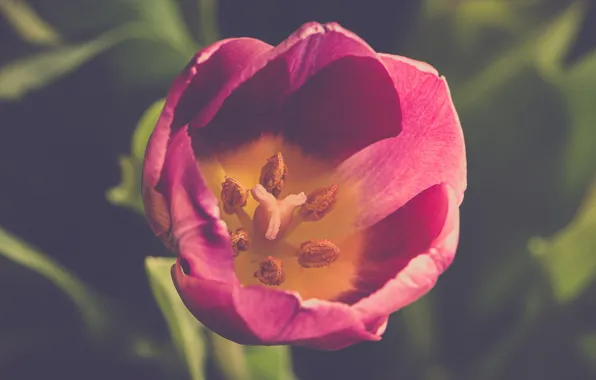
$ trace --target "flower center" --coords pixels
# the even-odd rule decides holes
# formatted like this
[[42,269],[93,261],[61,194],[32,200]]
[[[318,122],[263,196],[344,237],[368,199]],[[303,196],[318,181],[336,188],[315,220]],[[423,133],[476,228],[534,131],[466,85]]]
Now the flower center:
[[308,200],[304,193],[289,195],[282,200],[277,200],[273,194],[268,192],[263,185],[257,184],[251,191],[252,196],[259,204],[255,212],[253,221],[256,234],[264,234],[265,238],[269,240],[274,240],[284,233],[292,220],[294,211],[297,207],[301,206]]
[[330,178],[331,167],[325,163],[307,157],[297,148],[273,137],[264,137],[256,142],[211,160],[198,160],[201,171],[210,188],[221,195],[222,218],[228,224],[238,279],[245,285],[273,286],[299,292],[303,298],[332,299],[351,289],[359,261],[362,235],[348,232],[348,227],[354,219],[352,203],[356,196],[348,184],[336,183]]

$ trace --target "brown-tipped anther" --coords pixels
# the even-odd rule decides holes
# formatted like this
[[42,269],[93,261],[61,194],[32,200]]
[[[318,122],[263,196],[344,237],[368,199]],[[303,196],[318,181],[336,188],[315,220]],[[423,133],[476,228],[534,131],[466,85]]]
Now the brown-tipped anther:
[[327,240],[310,240],[301,244],[297,262],[304,268],[319,268],[329,266],[339,258],[340,252],[339,248],[334,244]]
[[338,185],[334,184],[327,187],[318,188],[311,192],[307,197],[307,201],[302,206],[300,211],[303,219],[309,221],[317,221],[321,219],[326,215],[332,211],[337,199]]
[[254,273],[254,277],[258,278],[260,282],[266,285],[273,286],[279,286],[284,282],[285,278],[285,274],[283,268],[283,262],[280,260],[272,256],[269,256],[259,264],[259,269]]
[[270,193],[273,194],[275,198],[278,198],[284,187],[286,177],[288,173],[288,169],[285,163],[281,152],[278,153],[268,158],[267,161],[261,170],[259,183]]
[[236,258],[240,253],[249,249],[249,237],[248,232],[241,228],[239,228],[234,232],[230,232],[230,237],[233,251]]
[[222,181],[221,199],[223,203],[224,212],[228,214],[233,214],[239,209],[243,207],[247,204],[248,196],[248,189],[243,188],[239,182],[235,178],[226,176],[223,183]]

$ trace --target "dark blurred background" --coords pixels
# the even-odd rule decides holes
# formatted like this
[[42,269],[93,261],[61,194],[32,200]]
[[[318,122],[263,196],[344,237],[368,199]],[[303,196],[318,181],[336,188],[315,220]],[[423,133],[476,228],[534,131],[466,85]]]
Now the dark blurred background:
[[[294,372],[301,379],[423,379],[427,380],[552,379],[596,379],[596,189],[596,7],[593,1],[553,0],[298,1],[84,0],[0,0],[0,124],[4,133],[0,139],[0,227],[38,249],[80,280],[115,316],[100,344],[89,338],[79,311],[36,261],[21,262],[8,252],[15,245],[0,243],[0,305],[0,379],[190,379],[170,342],[168,328],[149,287],[144,262],[146,256],[168,256],[130,199],[137,196],[134,180],[120,197],[109,195],[125,175],[135,176],[140,162],[131,155],[131,137],[146,108],[166,95],[171,80],[182,69],[195,50],[219,37],[251,36],[276,45],[306,21],[336,21],[361,36],[377,51],[394,53],[429,62],[447,77],[462,122],[468,150],[469,184],[462,210],[461,242],[455,262],[428,296],[394,315],[382,343],[364,343],[335,353],[292,348]],[[217,365],[217,355],[207,351],[206,378],[226,378],[226,374]],[[131,333],[137,339],[133,350],[126,343]],[[129,170],[121,166],[122,157],[129,157]]]

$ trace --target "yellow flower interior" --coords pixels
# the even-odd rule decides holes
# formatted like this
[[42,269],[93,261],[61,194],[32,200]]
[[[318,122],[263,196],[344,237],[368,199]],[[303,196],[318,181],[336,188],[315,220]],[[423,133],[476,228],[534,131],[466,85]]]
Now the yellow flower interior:
[[[312,222],[302,222],[266,246],[257,250],[252,243],[249,250],[241,252],[235,259],[236,274],[243,285],[263,285],[254,275],[261,261],[269,256],[273,256],[283,261],[285,280],[278,288],[299,292],[304,299],[333,299],[342,293],[353,288],[352,282],[355,275],[363,239],[362,233],[351,232],[351,227],[355,217],[356,190],[348,184],[336,182],[339,187],[337,201],[332,211],[321,220]],[[300,149],[278,137],[264,136],[231,152],[198,160],[202,174],[212,192],[219,197],[224,176],[234,177],[245,188],[252,188],[259,183],[260,172],[267,159],[278,152],[282,152],[288,171],[284,188],[278,199],[282,199],[290,194],[309,193],[317,188],[331,185],[332,168],[328,163],[306,155]],[[341,251],[339,258],[329,266],[320,268],[303,268],[297,261],[300,243],[314,239],[326,239],[332,241]],[[259,203],[250,195],[246,207],[234,214],[226,214],[220,204],[222,218],[232,232],[241,227],[250,232],[249,240],[254,239],[253,233],[258,233],[252,224],[252,218]]]

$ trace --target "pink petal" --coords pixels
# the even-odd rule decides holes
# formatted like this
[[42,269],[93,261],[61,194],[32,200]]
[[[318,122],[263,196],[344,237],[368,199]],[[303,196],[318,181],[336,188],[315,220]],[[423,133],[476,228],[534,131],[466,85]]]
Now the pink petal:
[[[403,253],[397,251],[394,260],[387,253],[382,252],[372,260],[378,260],[380,265],[394,266],[393,260],[401,267],[400,256],[404,253],[412,259],[377,291],[353,305],[354,310],[358,312],[365,323],[376,320],[393,312],[415,301],[431,290],[438,278],[447,268],[451,263],[455,255],[459,234],[459,211],[457,194],[449,185],[438,185],[428,190],[420,196],[414,199],[412,205],[408,204],[404,208],[413,207],[416,211],[409,213],[416,228],[408,228],[406,219],[395,225],[407,229],[398,232],[419,234],[414,239],[404,239],[405,246],[391,247],[397,250],[404,249]],[[423,247],[424,240],[428,245],[417,255],[411,254]],[[433,216],[433,207],[440,216]],[[420,197],[428,199],[416,199]]]
[[352,304],[376,292],[405,268],[412,259],[427,251],[443,230],[448,212],[449,202],[448,195],[444,185],[436,185],[424,191],[415,197],[402,207],[375,225],[367,229],[364,250],[359,264],[358,277],[353,283],[356,290],[348,292],[339,297],[342,301]]
[[303,147],[306,152],[312,155],[331,159],[340,162],[374,142],[387,138],[397,136],[401,130],[401,120],[398,96],[386,68],[377,58],[349,56],[333,62],[313,76],[305,85],[290,96],[285,103],[280,118],[284,129],[282,132],[285,138]]
[[171,133],[183,125],[207,103],[211,94],[236,70],[242,70],[244,66],[254,55],[272,47],[260,41],[247,38],[239,38],[220,41],[200,51],[192,60],[184,71],[174,81],[167,96],[165,105],[147,147],[143,171],[143,179],[142,192],[145,209],[149,223],[155,234],[163,240],[166,245],[170,245],[170,238],[169,231],[171,223],[166,200],[156,188],[160,180],[166,153]]
[[461,127],[445,79],[437,76],[435,71],[428,65],[401,57],[381,55],[393,78],[395,87],[400,97],[402,121],[402,131],[397,137],[383,140],[369,146],[346,160],[338,169],[337,176],[360,185],[364,192],[358,206],[359,221],[355,228],[363,229],[373,225],[398,209],[423,190],[439,183],[446,183],[454,189],[458,205],[461,202],[466,185],[466,163],[464,141]]
[[200,278],[235,284],[239,283],[234,270],[234,256],[229,238],[228,229],[224,222],[220,219],[220,212],[217,199],[206,186],[205,182],[201,176],[191,147],[190,140],[185,129],[179,129],[171,138],[164,164],[164,168],[160,186],[167,203],[172,222],[171,231],[174,249],[185,264],[188,274]]
[[172,269],[172,275],[177,288],[185,304],[195,317],[209,328],[226,338],[241,344],[263,344],[267,345],[288,344],[302,345],[314,348],[329,350],[336,350],[364,340],[379,340],[386,320],[379,320],[369,331],[356,312],[345,304],[314,300],[303,302],[294,294],[260,286],[251,286],[245,287],[197,278],[191,275],[186,275],[182,272],[180,261]]
[[230,79],[213,98],[209,106],[193,120],[191,124],[195,149],[198,154],[209,148],[218,151],[234,149],[238,145],[257,138],[264,132],[281,133],[289,140],[298,144],[310,152],[341,160],[370,144],[381,139],[398,135],[400,128],[399,101],[389,73],[383,63],[366,43],[352,33],[335,24],[310,23],[305,25],[278,46],[254,58],[245,70]]

